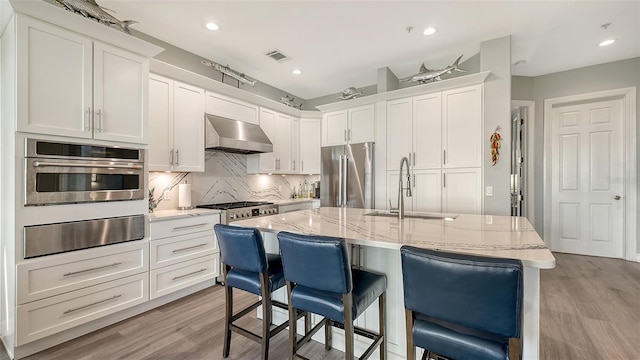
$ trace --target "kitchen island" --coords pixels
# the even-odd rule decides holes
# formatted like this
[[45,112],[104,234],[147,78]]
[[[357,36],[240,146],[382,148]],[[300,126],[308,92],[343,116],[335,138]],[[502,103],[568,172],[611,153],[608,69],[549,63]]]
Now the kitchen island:
[[[407,217],[401,220],[388,216],[370,216],[375,210],[345,208],[317,208],[233,222],[233,225],[259,228],[264,234],[266,247],[272,251],[277,244],[275,234],[280,231],[339,237],[343,238],[357,250],[351,254],[357,265],[370,270],[386,273],[388,279],[387,300],[388,359],[403,359],[406,353],[403,292],[399,247],[407,245],[430,249],[522,260],[524,267],[524,282],[523,359],[539,359],[539,321],[540,269],[550,269],[555,267],[555,259],[527,219],[522,217],[465,214],[437,217],[430,219]],[[368,311],[358,321],[359,325],[377,329],[377,311]],[[343,349],[343,337],[338,333],[334,333],[334,348]],[[356,353],[366,347],[356,345]],[[428,287],[428,277],[424,284]]]

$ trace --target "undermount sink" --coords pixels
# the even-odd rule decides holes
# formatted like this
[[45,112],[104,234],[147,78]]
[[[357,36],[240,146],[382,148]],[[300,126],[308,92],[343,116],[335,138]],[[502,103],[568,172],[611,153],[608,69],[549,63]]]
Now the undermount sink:
[[[416,212],[405,212],[404,215],[405,218],[430,219],[431,220],[452,220],[456,219],[459,215],[452,214],[438,213]],[[377,210],[372,212],[364,214],[367,216],[372,216],[393,217],[397,218],[399,213],[383,210]]]

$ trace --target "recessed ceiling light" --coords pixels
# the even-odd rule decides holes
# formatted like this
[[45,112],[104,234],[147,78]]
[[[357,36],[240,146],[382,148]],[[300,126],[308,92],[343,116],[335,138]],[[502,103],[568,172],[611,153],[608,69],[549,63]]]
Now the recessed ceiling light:
[[213,22],[207,22],[205,25],[206,28],[210,30],[214,31],[219,29],[219,25]]
[[599,46],[602,47],[607,46],[612,44],[617,40],[615,39],[608,39],[599,43]]
[[436,33],[437,31],[438,30],[434,27],[428,27],[424,30],[423,34],[426,35],[432,35]]
[[297,75],[303,74],[301,73],[303,72],[299,69],[294,69],[293,71],[292,69],[292,74]]

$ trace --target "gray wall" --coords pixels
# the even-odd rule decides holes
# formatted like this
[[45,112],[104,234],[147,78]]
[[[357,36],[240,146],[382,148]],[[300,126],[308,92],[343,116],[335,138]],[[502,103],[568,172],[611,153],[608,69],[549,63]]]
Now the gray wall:
[[[175,66],[218,81],[222,81],[221,73],[200,63],[204,58],[192,53],[155,38],[138,31],[132,30],[135,36],[164,48],[165,50],[153,58],[155,59]],[[248,92],[254,93],[263,97],[279,102],[281,97],[287,95],[295,97],[294,104],[302,104],[304,100],[277,88],[261,82],[258,82],[255,87],[245,84],[240,84],[239,88]],[[224,83],[237,88],[238,83],[235,79],[225,76]],[[212,61],[217,62],[216,59],[206,59]],[[228,66],[233,69],[233,63]],[[251,73],[246,75],[251,78]]]
[[[534,163],[535,167],[535,204],[536,208],[535,225],[537,231],[542,234],[544,229],[543,174],[543,144],[544,134],[543,129],[544,99],[629,87],[636,87],[637,98],[636,103],[636,116],[640,115],[640,74],[640,57],[592,66],[556,73],[535,77],[514,77],[512,99],[517,100],[535,100],[535,142],[541,146],[536,146]],[[637,240],[637,251],[640,250],[640,236]],[[640,126],[637,126],[636,140],[640,134]],[[636,168],[640,169],[640,162]],[[640,215],[640,207],[637,214]]]
[[[484,213],[494,215],[510,215],[510,184],[511,164],[510,160],[511,150],[511,45],[511,37],[507,36],[481,43],[480,60],[480,71],[490,70],[491,74],[486,79],[484,85],[484,123],[483,138],[487,141],[482,143],[484,164],[483,168],[485,188],[490,185],[493,189],[493,196],[484,196]],[[499,132],[502,136],[499,159],[495,166],[491,161],[489,144],[488,140],[497,127],[502,128]]]

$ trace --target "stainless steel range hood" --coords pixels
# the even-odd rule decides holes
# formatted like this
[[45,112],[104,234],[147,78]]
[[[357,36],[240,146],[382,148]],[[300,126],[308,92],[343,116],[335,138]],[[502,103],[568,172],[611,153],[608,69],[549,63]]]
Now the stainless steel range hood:
[[205,114],[205,148],[208,150],[214,150],[237,153],[250,154],[269,152],[273,152],[273,145],[262,129],[257,125],[209,114]]

